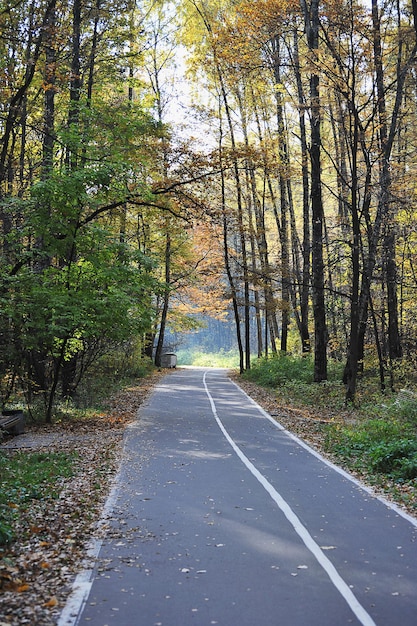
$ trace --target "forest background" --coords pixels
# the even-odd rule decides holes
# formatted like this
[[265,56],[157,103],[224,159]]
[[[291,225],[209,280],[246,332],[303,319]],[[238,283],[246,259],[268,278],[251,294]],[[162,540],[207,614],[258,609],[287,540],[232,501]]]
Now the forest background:
[[[255,359],[289,353],[311,356],[313,382],[326,383],[330,363],[338,362],[347,403],[356,399],[358,375],[377,371],[381,390],[395,389],[398,381],[413,389],[416,359],[416,188],[417,146],[416,3],[401,0],[324,2],[299,0],[139,2],[135,0],[1,1],[0,6],[1,41],[0,162],[0,374],[2,405],[24,402],[52,421],[57,401],[77,401],[77,392],[90,369],[105,363],[109,373],[142,366],[146,357],[158,365],[174,333],[196,330],[206,319],[211,335],[225,348],[236,346],[241,374],[251,368]],[[233,342],[224,330],[234,324]]]

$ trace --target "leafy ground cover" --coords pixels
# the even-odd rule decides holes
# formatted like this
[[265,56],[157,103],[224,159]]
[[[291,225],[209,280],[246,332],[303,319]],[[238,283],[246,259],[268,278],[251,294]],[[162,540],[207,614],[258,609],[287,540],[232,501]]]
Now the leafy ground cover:
[[103,506],[119,464],[124,428],[136,418],[137,410],[162,374],[157,372],[113,396],[106,410],[100,413],[87,412],[85,418],[63,420],[52,426],[29,423],[24,436],[28,447],[16,450],[0,447],[0,605],[0,624],[11,626],[31,625],[50,626],[54,624],[71,590],[72,581],[85,560],[87,545],[96,530]]
[[[16,530],[22,517],[27,514],[27,509],[31,507],[34,501],[49,501],[59,498],[61,484],[67,478],[73,476],[78,455],[75,451],[67,452],[39,452],[29,453],[20,451],[15,454],[4,454],[0,456],[0,544],[4,545],[16,538]],[[25,528],[21,538],[31,532],[30,529]]]
[[260,361],[237,382],[288,429],[310,443],[321,452],[371,486],[406,509],[413,515],[417,515],[417,395],[410,389],[381,393],[377,387],[377,382],[368,377],[361,382],[358,392],[358,400],[355,406],[346,406],[344,402],[344,389],[341,380],[340,365],[332,364],[328,383],[312,384],[312,363],[310,359],[288,356],[280,356],[266,361]]

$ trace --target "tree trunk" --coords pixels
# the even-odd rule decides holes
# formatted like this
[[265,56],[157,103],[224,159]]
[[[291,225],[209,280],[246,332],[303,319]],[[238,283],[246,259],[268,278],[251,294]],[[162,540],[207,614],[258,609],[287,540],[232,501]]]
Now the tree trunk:
[[231,267],[230,260],[228,240],[228,229],[226,207],[226,200],[225,177],[223,163],[223,132],[221,120],[221,112],[219,112],[220,126],[219,135],[219,149],[221,180],[221,206],[223,233],[223,251],[225,267],[232,298],[232,303],[235,325],[237,342],[239,355],[239,367],[241,375],[244,371],[245,367],[244,353],[241,332],[241,325],[237,295],[237,291]]
[[[279,144],[279,154],[280,170],[279,177],[280,199],[280,213],[281,217],[280,222],[281,227],[279,231],[281,248],[281,280],[282,284],[281,289],[282,300],[281,305],[281,352],[287,352],[287,346],[290,306],[290,267],[288,215],[289,211],[288,190],[289,164],[288,146],[285,129],[284,116],[284,110],[281,91],[277,89],[275,93],[278,136]],[[281,85],[280,58],[280,52],[279,37],[277,36],[272,41],[273,67],[274,78],[277,85]]]
[[352,230],[351,263],[352,269],[351,305],[350,312],[350,329],[349,344],[347,362],[345,368],[343,381],[346,387],[346,392],[345,396],[346,402],[353,402],[355,398],[358,371],[359,351],[359,344],[358,344],[360,317],[359,299],[360,277],[360,247],[361,243],[360,222],[358,208],[357,185],[358,185],[357,174],[357,159],[359,135],[358,125],[356,115],[353,121],[354,126],[352,154],[351,208]]
[[167,227],[166,237],[165,254],[165,285],[163,297],[163,303],[161,315],[158,339],[155,356],[155,364],[157,367],[161,367],[161,360],[163,349],[164,339],[169,307],[170,290],[171,272],[171,238]]
[[[383,68],[382,59],[382,48],[380,28],[380,19],[378,5],[378,0],[372,0],[373,41],[374,45],[374,58],[378,103],[379,125],[381,160],[380,174],[381,200],[383,207],[385,234],[383,242],[383,266],[386,278],[387,290],[388,325],[388,343],[390,360],[397,359],[402,356],[402,348],[399,332],[397,286],[397,269],[395,257],[396,247],[396,239],[394,223],[395,219],[391,194],[391,177],[389,160],[391,155],[391,146],[388,140],[388,131]],[[402,43],[400,38],[398,57],[398,67],[400,64]],[[401,83],[398,69],[397,74],[397,97]]]
[[416,42],[417,44],[417,0],[411,0],[412,5],[413,19],[413,23],[415,32]]
[[300,284],[300,312],[301,316],[300,333],[302,345],[302,354],[311,353],[311,345],[309,327],[309,302],[310,280],[311,239],[310,224],[310,204],[309,200],[310,190],[309,186],[308,153],[305,114],[306,106],[305,97],[301,77],[301,73],[298,50],[298,35],[296,29],[294,32],[294,46],[295,54],[294,59],[297,87],[299,107],[299,119],[302,165],[303,207],[303,231],[302,254],[303,261],[302,274],[302,280]]
[[53,166],[53,157],[55,138],[55,97],[56,89],[55,85],[56,81],[56,43],[55,30],[56,26],[55,3],[51,6],[51,10],[45,25],[45,60],[44,83],[44,118],[42,175],[43,179],[47,178],[51,171]]
[[246,237],[243,216],[243,208],[242,191],[239,167],[236,154],[236,145],[234,128],[231,116],[226,89],[224,83],[221,68],[217,65],[217,70],[221,92],[225,109],[233,155],[233,169],[236,188],[237,212],[241,258],[243,274],[243,289],[244,297],[243,301],[245,338],[244,342],[245,348],[245,369],[250,369],[251,362],[250,353],[250,300],[248,263],[246,245]]
[[[39,30],[39,35],[34,43],[33,47],[30,51],[30,57],[27,61],[23,82],[10,99],[6,116],[2,127],[4,131],[0,142],[1,146],[0,155],[0,197],[5,191],[4,184],[7,180],[7,165],[9,158],[10,146],[10,142],[14,140],[14,129],[16,121],[20,113],[22,104],[34,77],[40,55],[42,51],[42,44],[44,35],[44,31],[49,19],[51,11],[55,9],[56,0],[50,0],[46,6],[42,24]],[[32,42],[28,43],[28,50]]]
[[[312,288],[314,323],[315,348],[314,357],[314,381],[319,382],[327,380],[327,348],[328,336],[327,332],[324,287],[323,235],[324,219],[321,178],[321,121],[319,83],[319,75],[315,70],[310,77],[311,138],[310,160],[311,164],[311,197],[312,219]],[[318,63],[317,54],[319,41],[318,37],[319,29],[319,0],[312,0],[308,8],[305,0],[301,0],[301,5],[304,13],[308,47],[312,55],[314,64]]]
[[81,40],[81,0],[73,0],[72,21],[72,40],[71,63],[70,79],[68,121],[68,127],[70,134],[66,154],[66,164],[68,168],[75,169],[78,163],[78,156],[79,144],[78,140],[79,134],[79,117],[80,113],[79,108],[82,81],[81,80],[81,62],[80,58]]

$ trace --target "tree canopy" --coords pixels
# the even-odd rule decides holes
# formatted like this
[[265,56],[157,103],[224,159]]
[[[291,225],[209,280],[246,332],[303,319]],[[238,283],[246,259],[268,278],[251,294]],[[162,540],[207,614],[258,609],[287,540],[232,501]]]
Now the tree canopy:
[[416,28],[414,3],[373,1],[262,0],[255,2],[229,0],[153,2],[120,1],[1,0],[0,5],[0,254],[0,375],[3,406],[13,394],[44,398],[47,419],[51,421],[57,396],[72,397],[87,367],[106,351],[135,344],[159,366],[167,329],[190,329],[198,325],[198,315],[233,318],[241,371],[250,368],[252,357],[291,350],[314,354],[316,382],[326,381],[328,357],[343,360],[347,401],[355,399],[357,379],[368,361],[378,367],[382,389],[393,384],[397,364],[414,363],[417,331],[414,301],[416,289],[416,80]]

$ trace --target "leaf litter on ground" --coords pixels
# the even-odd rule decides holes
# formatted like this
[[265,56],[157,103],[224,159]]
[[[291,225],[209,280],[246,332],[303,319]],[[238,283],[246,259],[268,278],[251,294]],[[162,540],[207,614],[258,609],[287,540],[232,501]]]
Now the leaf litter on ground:
[[[135,420],[138,409],[151,392],[162,373],[156,372],[136,385],[123,390],[109,401],[109,410],[101,415],[83,420],[78,419],[51,425],[28,425],[22,440],[26,442],[24,449],[29,454],[34,452],[47,454],[65,452],[73,457],[73,474],[60,479],[60,491],[57,497],[32,499],[29,506],[20,509],[18,519],[14,527],[15,540],[9,544],[0,548],[0,621],[2,626],[21,626],[27,624],[39,626],[51,626],[57,623],[61,611],[71,591],[74,578],[85,562],[89,542],[96,533],[104,505],[120,463],[123,441],[123,433],[127,425]],[[7,454],[22,453],[17,438],[12,439],[14,449],[0,448]]]

